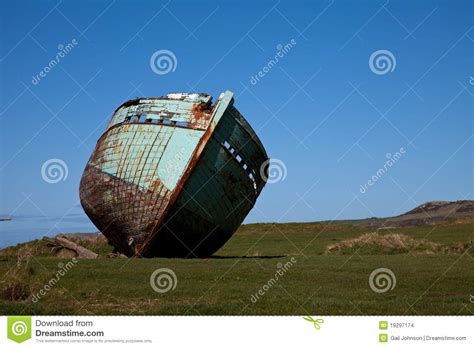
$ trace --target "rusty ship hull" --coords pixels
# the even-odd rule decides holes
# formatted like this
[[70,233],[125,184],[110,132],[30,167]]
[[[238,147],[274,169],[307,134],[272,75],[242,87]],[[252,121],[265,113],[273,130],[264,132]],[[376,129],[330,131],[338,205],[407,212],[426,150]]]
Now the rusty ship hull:
[[250,125],[233,105],[233,93],[223,92],[213,106],[211,96],[203,94],[173,94],[160,98],[146,98],[131,100],[123,104],[115,111],[106,130],[99,140],[85,168],[80,185],[80,195],[81,203],[87,215],[114,247],[116,251],[128,256],[145,257],[206,257],[211,255],[227,242],[252,208],[265,184],[268,159],[265,149]]

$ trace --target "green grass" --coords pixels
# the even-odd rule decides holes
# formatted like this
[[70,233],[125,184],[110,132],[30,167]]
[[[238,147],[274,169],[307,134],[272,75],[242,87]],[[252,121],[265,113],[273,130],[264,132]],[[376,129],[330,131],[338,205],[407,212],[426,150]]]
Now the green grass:
[[[111,259],[103,257],[96,260],[81,260],[43,297],[36,304],[29,299],[17,301],[0,300],[0,314],[175,314],[179,315],[214,314],[262,314],[303,315],[310,314],[331,315],[352,314],[474,314],[474,305],[470,301],[470,295],[474,295],[474,262],[472,250],[465,254],[423,256],[407,254],[387,255],[367,255],[361,250],[356,254],[332,256],[323,255],[326,246],[341,240],[357,237],[368,230],[349,225],[321,223],[302,224],[259,224],[242,226],[236,234],[212,259]],[[433,227],[394,229],[389,232],[408,234],[413,237],[448,245],[474,240],[474,224],[450,224]],[[41,289],[58,270],[58,263],[67,261],[41,254],[31,260],[23,279],[33,293]],[[163,294],[153,291],[150,285],[150,276],[156,268],[172,268],[178,279],[176,288]],[[384,293],[376,293],[369,287],[369,277],[372,271],[382,267],[391,269],[397,278],[395,288]],[[297,261],[254,303],[250,298],[274,277],[278,267],[292,259]],[[0,273],[4,274],[16,264],[12,253],[0,259]]]

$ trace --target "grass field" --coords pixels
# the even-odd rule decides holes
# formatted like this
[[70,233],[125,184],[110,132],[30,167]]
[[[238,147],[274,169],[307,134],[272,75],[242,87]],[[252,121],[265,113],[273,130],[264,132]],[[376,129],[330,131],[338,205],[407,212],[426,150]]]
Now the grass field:
[[[474,258],[472,247],[456,254],[430,255],[412,252],[380,254],[372,254],[364,248],[336,255],[324,255],[325,247],[339,241],[359,236],[368,230],[341,223],[310,223],[306,224],[258,224],[242,226],[226,245],[211,259],[127,259],[102,257],[95,260],[80,260],[37,301],[33,303],[32,298],[58,271],[58,262],[65,263],[69,260],[39,254],[31,259],[21,279],[28,290],[28,298],[17,300],[0,299],[0,315],[20,314],[175,314],[179,315],[220,314],[244,315],[261,314],[296,315],[429,314],[470,315],[474,313]],[[446,245],[453,245],[474,239],[474,223],[460,224],[452,223],[435,226],[395,229],[379,233],[400,233]],[[157,268],[170,268],[177,276],[176,288],[165,293],[155,292],[150,285],[150,276]],[[395,276],[393,289],[380,293],[373,291],[369,284],[369,275],[377,268],[389,268]],[[16,259],[13,255],[17,247],[9,254],[4,253],[0,260],[0,273],[4,275],[4,284],[15,267]],[[282,273],[275,281],[277,269]],[[102,248],[101,254],[109,250]]]

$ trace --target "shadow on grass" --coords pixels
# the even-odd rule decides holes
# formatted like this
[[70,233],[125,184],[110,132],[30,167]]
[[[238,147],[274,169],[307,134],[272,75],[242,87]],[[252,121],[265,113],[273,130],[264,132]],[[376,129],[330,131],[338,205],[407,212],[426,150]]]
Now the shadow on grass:
[[270,259],[283,258],[287,256],[287,255],[266,256],[224,256],[215,255],[208,257],[211,259]]

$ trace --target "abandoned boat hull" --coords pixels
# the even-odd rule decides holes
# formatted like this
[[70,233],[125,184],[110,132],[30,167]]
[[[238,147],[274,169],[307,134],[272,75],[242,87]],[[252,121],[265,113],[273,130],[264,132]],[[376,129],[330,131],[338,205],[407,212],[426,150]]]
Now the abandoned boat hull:
[[87,215],[118,251],[130,256],[203,257],[212,255],[231,237],[253,206],[265,183],[265,164],[268,159],[262,144],[250,126],[233,105],[232,92],[224,92],[214,106],[209,105],[211,98],[206,95],[193,95],[177,94],[162,98],[141,99],[128,102],[117,109],[105,133],[100,139],[85,169],[80,186],[81,202]]

